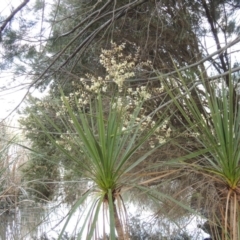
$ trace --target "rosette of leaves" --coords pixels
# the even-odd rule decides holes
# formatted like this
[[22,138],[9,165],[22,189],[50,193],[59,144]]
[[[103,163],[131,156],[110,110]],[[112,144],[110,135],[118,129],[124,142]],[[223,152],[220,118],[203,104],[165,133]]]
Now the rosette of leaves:
[[[237,87],[229,76],[230,81],[226,84],[222,78],[213,82],[207,82],[202,78],[198,85],[193,79],[191,88],[187,84],[183,76],[179,72],[180,85],[173,87],[172,83],[165,81],[165,86],[168,92],[182,116],[182,122],[185,127],[187,132],[206,150],[206,153],[199,154],[199,158],[195,161],[184,161],[187,175],[193,172],[203,176],[208,183],[198,184],[198,189],[194,189],[199,193],[205,194],[198,194],[200,203],[199,207],[204,209],[208,220],[202,229],[212,235],[214,239],[235,240],[240,239],[240,223],[239,219],[240,195],[240,126],[240,118],[239,97]],[[192,96],[192,89],[199,93],[197,97]],[[200,84],[202,89],[197,88]],[[208,185],[210,189],[206,189]],[[201,176],[198,180],[201,181]]]
[[[83,234],[86,234],[86,239],[98,238],[109,234],[111,239],[128,239],[128,230],[126,222],[127,214],[122,195],[125,191],[135,187],[140,183],[141,175],[136,171],[143,172],[138,166],[150,156],[158,147],[148,150],[140,156],[136,154],[141,147],[146,143],[160,125],[160,123],[157,124],[147,131],[141,130],[142,126],[136,120],[139,116],[143,102],[139,100],[139,103],[133,110],[126,126],[126,114],[124,106],[118,103],[116,96],[108,99],[100,93],[97,93],[95,98],[90,102],[87,111],[79,104],[76,96],[73,110],[73,104],[62,94],[61,119],[68,131],[64,133],[46,114],[45,119],[54,127],[57,132],[62,133],[62,140],[56,141],[45,128],[41,121],[39,121],[37,115],[35,117],[41,127],[52,143],[73,162],[74,169],[71,169],[80,175],[81,180],[85,179],[89,184],[89,189],[78,199],[70,212],[69,217],[61,233],[63,233],[75,210],[83,206],[87,201],[86,214],[82,214],[82,218],[80,219],[81,227],[79,234],[79,239],[83,239]],[[146,188],[142,187],[141,189],[146,193]],[[80,107],[76,112],[76,106]],[[163,115],[161,122],[165,120]]]

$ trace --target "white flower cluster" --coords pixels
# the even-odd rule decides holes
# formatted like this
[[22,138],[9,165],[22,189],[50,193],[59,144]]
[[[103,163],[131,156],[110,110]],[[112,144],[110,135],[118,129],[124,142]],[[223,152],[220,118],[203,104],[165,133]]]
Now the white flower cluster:
[[87,81],[83,78],[80,79],[81,82],[84,86],[85,90],[91,93],[96,93],[96,94],[100,92],[105,92],[107,91],[107,87],[106,80],[101,77],[97,77],[97,78],[90,74],[86,74],[88,81]]
[[[77,138],[77,141],[75,137],[77,135],[74,133],[74,129],[73,131],[68,130],[65,134],[61,134],[59,139],[57,141],[56,139],[56,144],[61,145],[65,150],[69,151],[73,151],[75,149],[71,148],[73,147],[78,149],[78,151],[82,152],[79,148],[79,146],[83,143],[79,143],[79,138]],[[78,144],[78,147],[76,147],[76,144]]]
[[134,55],[130,54],[126,56],[123,53],[124,50],[126,46],[126,43],[122,43],[121,45],[117,45],[116,43],[112,42],[111,44],[111,48],[110,50],[106,50],[102,49],[102,53],[100,56],[100,62],[106,70],[107,72],[106,80],[111,80],[117,84],[120,92],[121,90],[122,92],[122,88],[125,81],[127,79],[134,77],[137,70],[137,69],[141,70],[144,66],[150,66],[151,62],[150,61],[146,62],[140,62],[139,64],[139,58],[140,48],[136,48],[135,44],[136,52]]
[[[163,87],[151,89],[151,93],[146,85],[142,86],[141,85],[133,86],[125,84],[125,81],[130,78],[134,77],[136,72],[143,69],[144,66],[151,66],[150,62],[139,62],[139,55],[140,49],[136,47],[136,52],[134,55],[130,54],[126,56],[123,52],[126,46],[125,42],[119,46],[113,42],[111,50],[102,50],[102,54],[100,56],[100,62],[105,68],[107,73],[105,77],[96,77],[90,74],[86,74],[86,78],[81,78],[79,83],[73,83],[75,92],[64,98],[70,105],[76,107],[81,111],[90,104],[91,100],[95,98],[100,93],[110,93],[111,89],[110,85],[114,83],[118,86],[119,93],[115,97],[114,102],[111,107],[113,109],[117,109],[124,121],[122,131],[132,131],[129,128],[131,122],[134,116],[133,115],[134,109],[140,104],[145,101],[150,101],[152,97],[158,96],[164,91]],[[142,107],[139,114],[139,117],[135,119],[136,126],[139,126],[140,134],[144,131],[154,128],[156,124],[155,120],[156,116],[149,115],[146,108]],[[166,126],[156,128],[155,135],[149,140],[150,148],[154,148],[156,144],[165,142],[170,135],[170,130],[167,131]],[[68,144],[70,140],[67,136],[61,138],[60,144],[62,144],[66,149],[71,150]],[[61,110],[56,115],[67,117],[65,104],[62,104]],[[70,119],[69,122],[71,124]]]

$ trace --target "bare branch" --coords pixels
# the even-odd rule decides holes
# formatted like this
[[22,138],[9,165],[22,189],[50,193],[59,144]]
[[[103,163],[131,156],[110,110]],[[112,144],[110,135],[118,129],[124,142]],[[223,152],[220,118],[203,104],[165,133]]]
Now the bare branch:
[[[65,37],[74,32],[80,27],[84,24],[92,17],[96,15],[99,16],[100,13],[110,4],[112,0],[108,0],[108,2],[106,2],[106,3],[102,8],[97,10],[92,13],[81,22],[76,26],[72,29],[66,33],[65,33],[58,37],[58,38],[63,37]],[[100,18],[96,19],[99,20],[99,19]],[[93,21],[96,22],[96,21],[97,20]]]
[[[230,42],[226,45],[218,50],[196,62],[192,64],[181,68],[175,71],[170,72],[166,74],[162,74],[159,70],[158,72],[158,76],[154,77],[139,79],[134,79],[128,80],[129,82],[142,81],[150,80],[153,81],[158,81],[160,76],[161,78],[168,77],[179,72],[184,71],[191,68],[195,67],[207,61],[213,57],[213,56],[221,54],[222,52],[240,42],[240,36],[239,36],[234,39],[234,40]],[[239,71],[239,67],[238,67],[231,69],[228,71],[218,75],[208,78],[211,80],[216,79],[220,77],[225,76],[234,72]]]
[[0,43],[2,40],[2,33],[5,28],[7,25],[14,17],[21,9],[27,5],[30,0],[24,0],[22,4],[21,4],[7,17],[3,23],[0,28]]

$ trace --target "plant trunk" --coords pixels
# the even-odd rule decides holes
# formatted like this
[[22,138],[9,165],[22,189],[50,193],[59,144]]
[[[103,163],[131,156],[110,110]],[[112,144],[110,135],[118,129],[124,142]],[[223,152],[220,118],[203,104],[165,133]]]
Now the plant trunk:
[[230,240],[228,239],[235,240],[239,240],[240,238],[240,233],[238,228],[239,224],[239,208],[238,193],[231,189],[229,190],[228,190],[226,198],[224,198],[225,200],[222,205],[222,209],[219,209],[222,214],[221,215],[221,219],[218,220],[221,221],[222,228],[220,232],[221,232],[221,235],[216,238],[216,240],[220,239],[223,240]]
[[116,203],[115,201],[113,205],[114,211],[114,215],[115,225],[118,236],[118,240],[125,240],[124,232],[123,227],[121,221],[119,217],[119,215],[117,211]]
[[227,200],[225,218],[225,229],[224,229],[227,233],[224,239],[229,239],[229,236],[231,240],[238,240],[240,239],[240,235],[238,227],[239,213],[239,204],[237,199],[237,193],[230,190],[229,194],[229,198]]

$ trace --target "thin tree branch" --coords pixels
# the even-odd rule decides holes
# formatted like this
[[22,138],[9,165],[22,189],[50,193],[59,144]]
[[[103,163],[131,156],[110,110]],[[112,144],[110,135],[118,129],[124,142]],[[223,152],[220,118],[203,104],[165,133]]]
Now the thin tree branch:
[[223,73],[209,78],[208,80],[212,80],[219,79],[220,78],[228,75],[229,77],[229,74],[239,71],[240,71],[240,66],[235,68],[229,70],[229,71]]
[[[92,17],[95,15],[99,16],[98,15],[112,2],[112,0],[108,0],[108,2],[106,2],[106,3],[102,8],[97,10],[92,13],[81,22],[76,26],[72,29],[66,33],[62,34],[63,35],[58,36],[58,38],[65,37],[74,32],[86,22]],[[94,21],[95,23],[96,21],[96,20]],[[96,19],[98,20],[100,19]]]
[[[105,15],[109,15],[110,13],[114,13],[113,18],[110,19],[103,24],[98,28],[83,41],[79,46],[68,58],[59,68],[59,69],[66,65],[69,61],[71,59],[86,45],[89,45],[94,39],[96,35],[108,26],[114,21],[125,15],[127,12],[135,7],[140,5],[147,1],[148,0],[141,0],[139,1],[140,2],[136,1],[130,4],[124,5],[126,6],[121,7],[114,11],[108,13]],[[88,25],[82,32],[82,33],[85,32],[88,27]],[[93,22],[95,22],[99,20],[97,19],[104,17],[102,16],[98,18]]]
[[[215,26],[217,22],[216,21],[214,14],[211,15],[211,13],[212,11],[210,11],[207,4],[205,0],[202,0],[202,4],[205,11],[208,22],[211,28],[212,33],[213,35],[213,39],[214,39],[218,50],[221,49],[220,41],[218,36],[218,32],[216,26]],[[226,52],[221,52],[221,54],[219,54],[219,58],[221,63],[221,67],[224,72],[227,72],[229,69],[227,57],[225,62],[224,57],[225,55],[226,57]],[[229,84],[229,78],[230,77],[226,76],[226,82],[228,86]],[[213,11],[214,6],[211,1],[210,2],[210,9],[211,7]],[[227,52],[227,49],[226,50]]]
[[[158,81],[160,76],[161,77],[164,78],[164,77],[168,77],[172,75],[186,70],[197,66],[205,62],[210,59],[214,56],[220,54],[227,49],[231,47],[240,42],[240,36],[239,36],[225,46],[211,54],[192,64],[181,68],[177,70],[170,72],[166,74],[161,74],[160,70],[159,72],[158,70],[158,76],[154,77],[140,79],[136,79],[126,80],[130,82],[140,81],[144,81],[149,80],[154,81]],[[228,71],[210,78],[208,79],[215,79],[226,75],[234,72],[239,71],[239,67],[238,67],[231,69]]]
[[3,23],[0,28],[0,43],[2,40],[2,33],[4,29],[5,29],[7,25],[14,17],[19,11],[27,5],[30,0],[24,0],[22,4],[21,4],[7,17]]

